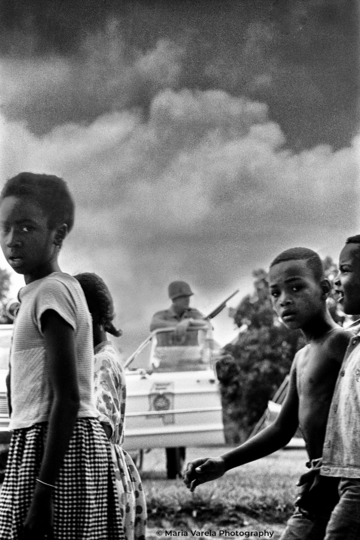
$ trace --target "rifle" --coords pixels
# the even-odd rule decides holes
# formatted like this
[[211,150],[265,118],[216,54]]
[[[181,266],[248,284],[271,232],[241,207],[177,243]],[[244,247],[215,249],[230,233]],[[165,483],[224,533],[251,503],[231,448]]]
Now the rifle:
[[205,317],[206,320],[210,320],[219,314],[226,306],[227,302],[239,292],[239,289],[238,289],[227,298],[216,308],[212,311],[211,310],[210,314]]

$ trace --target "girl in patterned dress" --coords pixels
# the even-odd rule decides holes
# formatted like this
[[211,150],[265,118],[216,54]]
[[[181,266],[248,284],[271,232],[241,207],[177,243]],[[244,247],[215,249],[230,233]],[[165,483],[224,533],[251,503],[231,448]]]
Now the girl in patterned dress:
[[111,450],[116,476],[116,483],[124,526],[125,535],[127,540],[145,540],[146,534],[146,502],[140,476],[129,454],[121,448],[124,438],[124,428],[126,397],[125,375],[117,352],[111,342],[107,340],[106,332],[118,337],[122,334],[112,324],[114,313],[112,297],[104,281],[94,273],[83,273],[76,276],[84,292],[93,321],[93,335],[95,351],[95,389],[96,405],[101,414],[100,419],[111,443]]
[[58,255],[64,239],[74,224],[74,204],[65,182],[56,176],[22,173],[7,181],[0,195],[0,237],[1,247],[10,266],[25,278],[25,286],[19,292],[20,307],[15,323],[10,362],[11,408],[10,429],[12,433],[5,478],[0,495],[0,540],[41,540],[48,538],[55,540],[124,540],[109,443],[98,418],[98,413],[94,405],[93,380],[93,357],[91,320],[83,293],[77,280],[59,269]]

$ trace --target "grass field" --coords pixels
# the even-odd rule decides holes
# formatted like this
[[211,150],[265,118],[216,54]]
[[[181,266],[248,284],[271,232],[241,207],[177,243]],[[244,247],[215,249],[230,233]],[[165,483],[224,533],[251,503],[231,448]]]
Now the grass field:
[[[295,484],[305,467],[306,455],[305,450],[282,450],[268,457],[228,472],[223,478],[198,487],[194,494],[190,493],[181,480],[166,480],[164,450],[156,449],[145,455],[142,477],[147,500],[149,517],[149,539],[161,536],[214,536],[213,532],[218,533],[219,537],[226,537],[226,531],[221,535],[219,531],[237,530],[243,533],[239,536],[257,536],[244,533],[259,531],[272,531],[275,539],[279,537],[292,510],[296,489]],[[195,448],[187,450],[187,460],[199,457],[215,456],[224,452],[225,448]],[[190,531],[200,531],[193,535]],[[261,536],[270,538],[270,534]]]

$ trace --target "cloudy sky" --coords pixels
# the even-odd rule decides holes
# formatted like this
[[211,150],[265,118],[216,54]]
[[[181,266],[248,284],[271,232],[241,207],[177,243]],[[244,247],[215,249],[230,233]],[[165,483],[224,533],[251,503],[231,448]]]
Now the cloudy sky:
[[[127,354],[146,336],[152,312],[167,307],[167,284],[174,279],[188,280],[197,294],[192,303],[206,313],[239,286],[242,296],[251,290],[253,268],[265,267],[280,250],[300,244],[336,258],[346,236],[360,231],[359,208],[359,10],[354,0],[277,0],[159,1],[40,0],[2,0],[0,7],[0,115],[1,181],[23,170],[60,174],[69,184],[77,203],[76,226],[65,244],[61,260],[63,269],[71,272],[96,271],[110,286],[116,303],[117,321],[125,334],[120,344]],[[218,324],[219,331],[233,333],[232,320],[224,313]],[[14,288],[22,284],[14,277]]]

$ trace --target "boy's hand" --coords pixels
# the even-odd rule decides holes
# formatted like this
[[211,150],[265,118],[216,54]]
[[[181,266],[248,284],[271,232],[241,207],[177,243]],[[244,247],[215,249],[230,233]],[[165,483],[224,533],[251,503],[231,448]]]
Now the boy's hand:
[[224,460],[220,457],[218,458],[201,458],[188,463],[184,475],[184,482],[192,493],[198,485],[221,477],[226,472],[225,469]]
[[46,539],[50,540],[53,539],[52,522],[53,514],[53,510],[51,490],[44,486],[38,485],[37,484],[31,505],[24,523],[21,538],[21,540],[38,540]]

